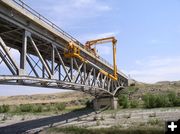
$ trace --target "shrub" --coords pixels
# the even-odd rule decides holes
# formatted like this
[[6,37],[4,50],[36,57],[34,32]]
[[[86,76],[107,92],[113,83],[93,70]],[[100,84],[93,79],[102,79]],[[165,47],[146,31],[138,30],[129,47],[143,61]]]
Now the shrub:
[[129,106],[129,101],[127,95],[119,95],[118,97],[118,101],[119,105],[123,107],[124,108],[128,108]]
[[171,103],[167,95],[166,94],[164,95],[156,95],[156,105],[154,106],[159,107],[167,107],[171,106]]
[[4,105],[0,106],[0,113],[4,113],[8,112],[10,108],[9,109],[9,105]]
[[170,104],[172,105],[170,106],[174,106],[176,103],[176,98],[177,100],[176,95],[176,93],[174,92],[169,92],[167,96],[168,96]]
[[171,93],[163,94],[155,94],[157,95],[151,94],[147,94],[143,96],[144,106],[144,107],[148,108],[152,108],[165,107],[176,106],[180,106],[180,98],[177,97],[175,93],[176,92],[169,92]]
[[180,97],[177,97],[175,102],[174,106],[180,106]]
[[147,123],[151,125],[158,125],[160,122],[157,118],[156,119],[152,119],[148,120],[148,122]]
[[140,103],[136,100],[131,100],[130,104],[131,108],[137,108],[139,104]]
[[60,111],[64,110],[66,106],[65,103],[58,103],[56,104],[55,105],[56,109]]
[[32,110],[32,111],[36,113],[41,112],[42,112],[42,105],[38,104],[39,105],[33,105]]
[[132,94],[138,91],[139,89],[140,88],[130,86],[129,88],[128,86],[128,94]]
[[31,112],[32,110],[32,105],[30,104],[22,104],[19,106],[20,112]]
[[51,108],[50,104],[47,104],[43,109],[43,111],[49,112],[50,110],[51,112]]
[[150,106],[150,101],[149,103],[150,99],[149,98],[151,97],[150,94],[146,94],[143,96],[144,106],[144,107],[149,108],[153,106]]
[[165,107],[169,105],[169,100],[166,95],[160,95],[146,94],[146,96],[145,94],[143,98],[144,102],[144,106],[147,108],[152,108],[161,107]]

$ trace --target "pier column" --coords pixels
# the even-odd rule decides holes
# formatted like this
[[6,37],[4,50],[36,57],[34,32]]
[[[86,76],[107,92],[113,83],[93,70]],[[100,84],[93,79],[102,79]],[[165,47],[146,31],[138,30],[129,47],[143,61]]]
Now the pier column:
[[117,104],[118,106],[117,100],[119,100],[115,97],[102,97],[100,98],[95,98],[93,101],[93,108],[96,110],[98,110],[104,107],[108,106],[112,109],[117,109]]

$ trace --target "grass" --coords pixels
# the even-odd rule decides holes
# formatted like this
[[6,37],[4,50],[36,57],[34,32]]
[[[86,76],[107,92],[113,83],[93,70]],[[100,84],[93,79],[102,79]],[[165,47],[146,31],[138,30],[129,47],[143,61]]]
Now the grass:
[[4,105],[0,106],[0,113],[7,113],[8,112],[10,108],[9,109],[9,105]]
[[139,127],[133,128],[123,129],[120,127],[103,128],[97,129],[89,129],[77,127],[71,126],[72,127],[58,128],[51,128],[47,131],[50,132],[57,133],[74,134],[121,134],[119,133],[126,134],[163,134],[164,132],[164,130],[160,128],[150,127],[149,128],[145,127]]
[[137,92],[141,89],[140,88],[135,86],[131,86],[127,88],[119,94],[118,99],[118,103],[120,107],[119,108],[127,109],[128,108],[152,108],[169,107],[176,107],[180,106],[180,95],[179,97],[178,92],[174,90],[170,91],[163,92],[149,92],[145,91],[144,90],[145,94],[140,94]]
[[131,100],[130,103],[130,107],[133,108],[137,108],[139,105],[139,101],[135,100]]
[[127,95],[121,94],[123,95],[119,95],[118,98],[118,103],[121,107],[122,105],[122,108],[128,108],[129,106],[129,100]]
[[154,119],[149,119],[147,123],[148,124],[153,125],[151,126],[155,125],[159,125],[160,123],[160,121],[156,118]]
[[14,113],[18,114],[21,113],[19,114],[26,113],[35,113],[50,112],[55,112],[62,111],[66,110],[66,104],[64,103],[58,103],[52,104],[48,103],[50,104],[28,104],[12,105],[4,105],[0,106],[0,113],[12,113],[16,114]]
[[143,96],[144,106],[146,108],[154,108],[167,107],[171,107],[180,106],[180,97],[179,97],[174,93],[176,92],[168,92],[170,93],[162,94],[154,94],[150,93],[146,94]]

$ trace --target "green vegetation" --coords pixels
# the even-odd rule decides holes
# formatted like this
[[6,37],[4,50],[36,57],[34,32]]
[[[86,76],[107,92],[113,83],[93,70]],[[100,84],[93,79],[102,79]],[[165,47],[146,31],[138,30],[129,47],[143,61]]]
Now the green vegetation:
[[0,113],[35,113],[48,112],[52,111],[54,112],[61,111],[65,110],[66,106],[65,103],[57,103],[53,104],[28,104],[12,105],[4,105],[0,106]]
[[60,111],[64,110],[66,106],[65,103],[56,103],[55,106],[58,111]]
[[31,112],[34,105],[30,104],[21,104],[20,106],[16,108],[16,111],[25,112]]
[[72,127],[58,128],[51,128],[48,130],[51,134],[51,132],[56,133],[74,134],[121,134],[119,133],[126,134],[163,134],[164,132],[165,131],[161,128],[157,127],[158,128],[152,127],[148,127],[150,128],[144,127],[139,127],[126,129],[122,129],[121,127],[102,128],[98,129],[89,129],[76,127],[70,126]]
[[123,91],[121,93],[118,97],[118,103],[121,109],[122,108],[135,108],[139,107],[150,108],[170,107],[173,107],[180,106],[180,98],[176,92],[175,91],[167,92],[157,92],[151,93],[153,92],[147,92],[143,95],[138,93],[139,89],[139,88],[135,86],[131,86],[129,87]]
[[139,102],[136,100],[131,100],[130,103],[130,107],[133,108],[137,108],[139,106]]
[[169,107],[180,106],[179,100],[180,98],[174,93],[176,92],[168,92],[170,93],[162,94],[154,94],[150,93],[146,94],[143,96],[144,106],[146,108],[154,108],[165,107]]
[[[32,107],[32,111],[35,113],[39,113],[43,111],[43,106],[41,105],[35,105]],[[58,110],[59,110],[59,109],[58,108]]]
[[126,93],[130,95],[133,94],[139,90],[139,88],[134,86],[130,86],[130,88],[129,86],[126,92]]
[[0,106],[0,113],[5,113],[9,111],[9,105],[4,105]]
[[160,121],[156,118],[157,119],[152,119],[148,120],[148,122],[147,123],[153,126],[154,125],[159,125],[160,123]]
[[128,108],[129,106],[129,101],[127,95],[121,94],[123,95],[119,95],[118,97],[118,101],[119,105],[123,107],[124,108]]
[[[131,96],[139,90],[139,88],[137,87],[132,86],[128,87],[125,91],[124,89],[124,92],[121,93],[118,97],[118,102],[119,106],[121,106],[123,108],[135,108],[139,107],[139,101],[131,98]],[[132,99],[129,99],[130,98]]]

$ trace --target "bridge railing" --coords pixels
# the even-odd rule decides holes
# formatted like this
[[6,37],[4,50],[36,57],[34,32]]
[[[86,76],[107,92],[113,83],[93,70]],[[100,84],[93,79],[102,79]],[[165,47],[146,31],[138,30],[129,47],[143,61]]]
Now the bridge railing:
[[[35,16],[45,23],[47,24],[62,34],[72,41],[76,42],[77,44],[83,48],[84,48],[84,45],[81,43],[76,39],[63,30],[58,26],[52,22],[42,15],[40,14],[36,11],[26,4],[21,0],[12,0],[15,4],[19,5],[19,6]],[[113,67],[108,61],[103,58],[99,56],[98,58],[104,63],[109,66],[112,67]]]
[[42,15],[40,14],[36,11],[26,4],[21,0],[11,0],[14,2],[18,5],[32,14],[38,18],[42,21],[49,25],[50,26],[55,29],[62,34],[71,40],[75,42],[81,46],[83,46],[79,41],[70,35],[55,24],[46,18]]

